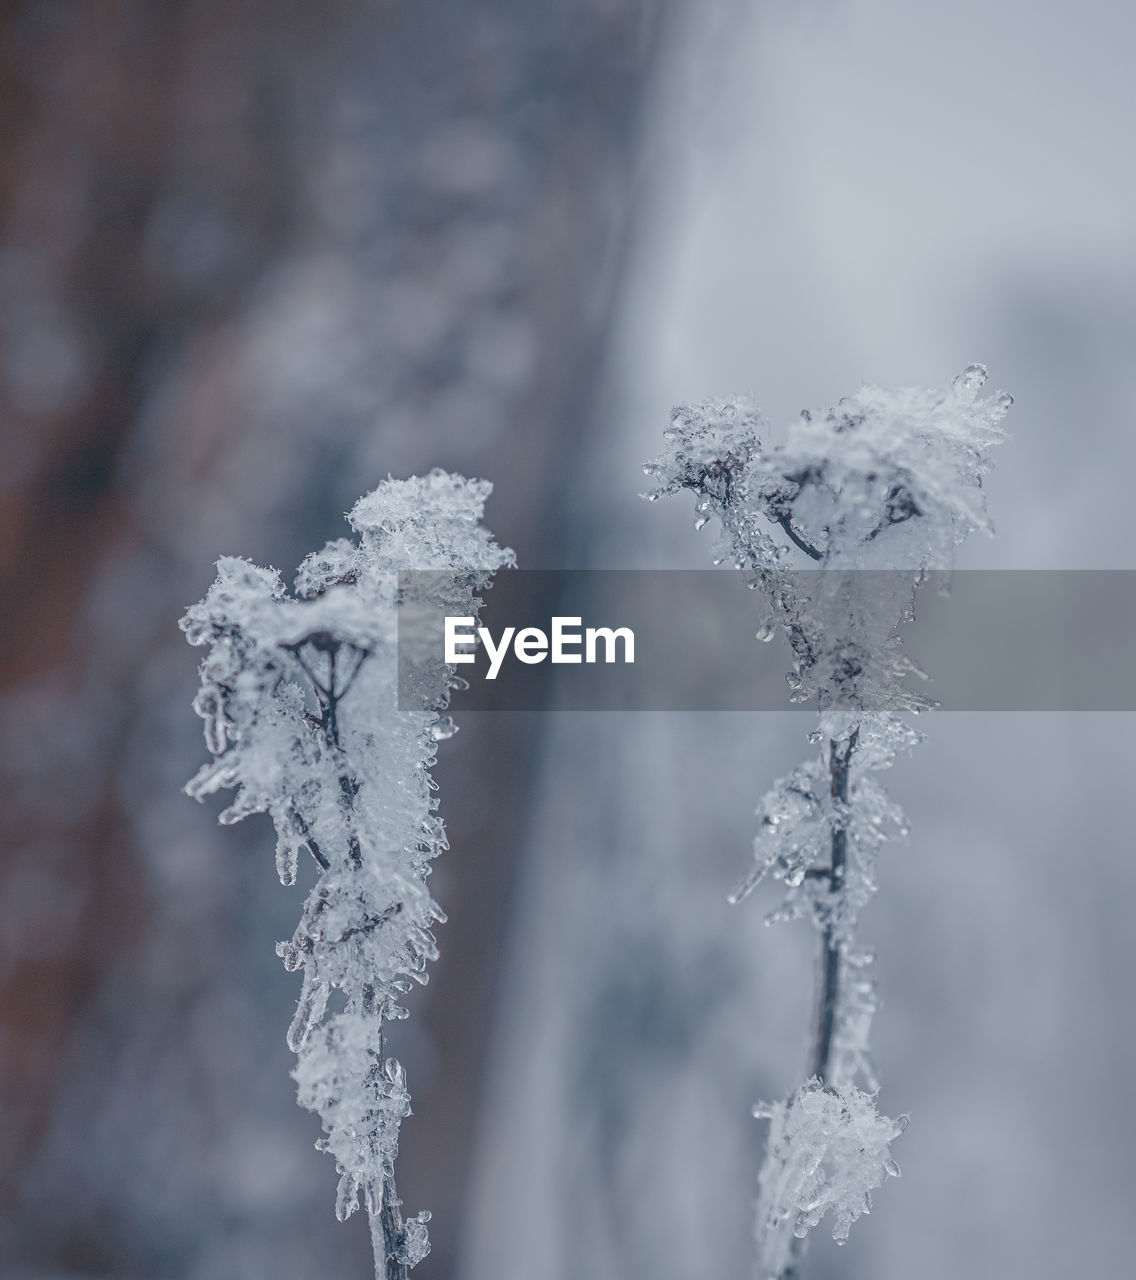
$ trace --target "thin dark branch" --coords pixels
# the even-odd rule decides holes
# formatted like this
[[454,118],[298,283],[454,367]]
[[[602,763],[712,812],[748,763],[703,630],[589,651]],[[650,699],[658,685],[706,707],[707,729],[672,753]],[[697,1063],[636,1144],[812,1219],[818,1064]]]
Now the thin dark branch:
[[292,816],[304,838],[305,844],[309,851],[322,869],[326,870],[330,869],[330,863],[320,850],[319,846],[310,833],[310,828],[300,813],[293,809]]
[[[409,1280],[409,1267],[398,1259],[405,1239],[405,1229],[400,1210],[402,1203],[398,1195],[393,1174],[383,1179],[381,1209],[377,1215],[369,1214],[372,1245],[377,1271],[381,1261],[382,1280]],[[380,1027],[380,1033],[376,1069],[380,1066],[385,1054],[385,1033]]]
[[783,529],[793,543],[813,559],[819,561],[823,559],[823,554],[800,536],[793,527],[789,515],[785,514],[777,522]]
[[[291,654],[298,665],[310,681],[319,701],[321,714],[318,722],[329,745],[337,749],[339,744],[338,705],[352,685],[371,650],[350,641],[340,640],[327,631],[313,633],[296,642],[279,645]],[[308,646],[318,652],[328,654],[328,675],[326,683],[318,677],[302,652]],[[339,654],[342,649],[347,649],[354,660],[340,682]]]
[[[378,916],[366,915],[362,924],[348,928],[336,939],[336,943],[342,943],[355,936],[371,933],[378,926],[387,922],[402,912],[403,904],[399,902],[388,908]],[[364,992],[370,991],[373,997],[373,987],[368,983]]]
[[294,644],[284,644],[280,646],[293,654],[297,663],[308,677],[320,698],[321,704],[325,698],[330,695],[330,690],[316,675],[314,671],[308,664],[302,654],[302,646],[304,642]]
[[[837,939],[833,924],[828,924],[823,933],[822,958],[822,986],[818,1009],[818,1023],[811,1074],[826,1082],[829,1073],[831,1052],[839,999],[843,946]],[[859,730],[857,726],[844,744],[830,740],[830,797],[841,808],[847,805],[851,758],[857,746]],[[831,861],[827,873],[830,891],[834,894],[839,893],[844,883],[847,859],[847,826],[841,814],[831,830]]]
[[400,1261],[398,1255],[404,1239],[404,1230],[400,1210],[400,1205],[393,1177],[384,1180],[383,1193],[383,1204],[377,1219],[372,1218],[372,1240],[377,1261],[382,1258],[384,1280],[408,1280],[408,1266]]
[[[830,925],[824,930],[822,949],[822,978],[817,1017],[817,1032],[810,1074],[825,1083],[829,1074],[832,1045],[837,1018],[843,953],[843,946],[837,942],[834,928]],[[842,808],[847,804],[851,760],[858,743],[858,725],[844,743],[830,739],[830,796]],[[837,893],[843,885],[847,861],[847,827],[843,814],[838,814],[831,831],[831,860],[828,868],[809,868],[805,878],[826,880],[832,893]],[[793,1239],[791,1260],[776,1280],[797,1280],[803,1240]]]
[[355,659],[355,664],[350,669],[343,681],[341,688],[337,691],[340,698],[347,694],[367,657],[370,656],[371,650],[358,646],[351,642],[347,642],[345,647],[350,650]]

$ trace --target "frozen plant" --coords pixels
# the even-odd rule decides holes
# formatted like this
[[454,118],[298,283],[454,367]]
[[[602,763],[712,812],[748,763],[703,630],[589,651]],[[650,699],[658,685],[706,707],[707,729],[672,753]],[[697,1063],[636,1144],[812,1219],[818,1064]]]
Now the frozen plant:
[[[194,707],[205,722],[205,741],[213,756],[185,788],[192,798],[235,787],[233,803],[219,816],[223,825],[266,811],[276,824],[276,868],[283,884],[295,884],[301,855],[312,858],[317,875],[293,938],[276,946],[287,969],[302,971],[302,993],[286,1039],[299,1060],[294,1071],[300,1105],[319,1114],[325,1135],[316,1146],[334,1156],[339,1179],[335,1213],[343,1221],[358,1207],[360,1194],[369,1216],[377,1280],[401,1280],[428,1251],[427,1211],[404,1220],[393,1174],[402,1117],[411,1113],[403,1069],[385,1050],[385,1023],[408,1016],[401,1001],[437,953],[432,925],[445,919],[426,885],[432,859],[447,846],[430,775],[439,742],[454,731],[444,712],[458,679],[441,658],[417,655],[407,700],[422,710],[399,710],[398,613],[476,615],[493,571],[514,561],[480,524],[490,484],[435,470],[423,478],[389,479],[355,505],[348,518],[359,539],[335,541],[304,559],[290,595],[276,572],[230,556],[219,560],[217,581],[180,622],[191,644],[209,646]],[[398,570],[435,570],[400,580]]]
[[855,943],[858,915],[876,889],[876,862],[882,844],[907,834],[902,814],[871,776],[921,739],[903,717],[935,705],[903,682],[919,672],[900,650],[900,626],[912,616],[917,588],[928,570],[950,568],[954,550],[972,530],[990,531],[981,484],[1012,397],[980,398],[987,371],[973,364],[943,389],[887,391],[868,386],[826,411],[800,414],[780,446],[763,447],[767,424],[750,402],[738,399],[710,400],[674,410],[666,454],[644,467],[658,481],[650,500],[688,488],[696,495],[696,529],[716,516],[722,527],[713,557],[746,572],[769,612],[756,637],[768,641],[780,631],[791,645],[790,702],[815,704],[819,721],[808,737],[819,753],[774,784],[760,806],[753,868],[731,899],[738,902],[769,874],[786,885],[785,898],[768,922],[807,917],[821,936],[821,978],[808,1078],[782,1102],[758,1105],[754,1114],[771,1121],[759,1186],[755,1231],[762,1280],[790,1280],[809,1231],[831,1212],[833,1238],[843,1244],[855,1219],[871,1210],[871,1192],[900,1171],[889,1150],[907,1119],[890,1120],[875,1108],[879,1085],[869,1051],[869,1028],[878,1004],[869,955]]

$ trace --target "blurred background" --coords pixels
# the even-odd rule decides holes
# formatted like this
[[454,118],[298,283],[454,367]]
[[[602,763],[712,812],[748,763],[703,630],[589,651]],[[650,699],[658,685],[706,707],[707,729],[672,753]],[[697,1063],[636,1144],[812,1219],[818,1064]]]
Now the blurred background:
[[[175,626],[225,552],[291,570],[307,551],[345,532],[341,513],[382,478],[442,466],[493,480],[488,523],[526,567],[702,567],[709,557],[682,502],[648,506],[636,497],[674,401],[752,391],[776,425],[868,382],[936,385],[978,359],[1017,401],[988,491],[999,537],[967,545],[962,562],[975,567],[1136,568],[1129,478],[1136,469],[1136,172],[1133,168],[1135,15],[1103,0],[924,6],[881,0],[11,0],[0,5],[0,767],[0,1275],[10,1280],[343,1280],[370,1274],[365,1223],[334,1221],[332,1162],[312,1150],[319,1121],[296,1107],[284,1034],[297,990],[272,948],[292,931],[301,902],[274,877],[268,819],[223,830],[180,789],[206,755],[191,704],[198,658]],[[437,866],[442,955],[396,1038],[416,1107],[404,1125],[398,1184],[409,1209],[435,1212],[420,1280],[663,1279],[750,1274],[751,1203],[763,1139],[749,1105],[787,1093],[803,1072],[812,1005],[813,941],[806,926],[763,929],[773,892],[729,909],[724,898],[745,871],[761,793],[809,751],[798,715],[558,714],[470,715],[436,771],[453,850]],[[889,852],[861,934],[879,953],[881,1110],[913,1114],[896,1154],[903,1168],[841,1251],[820,1235],[808,1253],[809,1277],[1110,1275],[1128,1255],[1136,1122],[1126,1097],[1133,1053],[1131,776],[1136,750],[1130,715],[954,714],[928,718],[928,742],[884,779],[913,825],[908,848]]]

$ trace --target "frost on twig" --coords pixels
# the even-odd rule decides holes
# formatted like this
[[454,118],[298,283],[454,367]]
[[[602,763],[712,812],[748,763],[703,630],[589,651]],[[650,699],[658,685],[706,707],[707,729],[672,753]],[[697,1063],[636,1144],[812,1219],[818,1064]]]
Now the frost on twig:
[[843,1090],[823,1085],[814,1076],[784,1102],[754,1106],[754,1116],[770,1120],[766,1159],[759,1178],[757,1231],[764,1273],[782,1276],[793,1264],[796,1244],[829,1213],[833,1216],[832,1237],[839,1245],[846,1242],[853,1222],[872,1208],[871,1192],[901,1172],[890,1152],[890,1142],[906,1128],[906,1116],[892,1121],[878,1114],[873,1095],[850,1086]]
[[[236,789],[235,799],[219,818],[224,825],[266,811],[276,824],[276,868],[283,884],[295,884],[300,857],[311,857],[317,876],[292,939],[276,947],[287,969],[302,972],[301,996],[286,1039],[295,1054],[299,1104],[319,1114],[325,1135],[316,1145],[334,1157],[339,1178],[336,1213],[342,1221],[363,1202],[370,1218],[378,1280],[400,1280],[428,1251],[427,1212],[404,1220],[393,1177],[401,1120],[411,1109],[401,1064],[385,1053],[384,1023],[408,1016],[402,1001],[437,954],[433,925],[445,918],[426,885],[432,859],[447,846],[430,772],[439,742],[454,731],[444,712],[457,677],[438,657],[415,662],[414,710],[398,710],[397,618],[400,607],[475,615],[493,571],[513,562],[512,552],[498,547],[480,522],[490,484],[434,470],[429,476],[387,481],[357,503],[347,518],[359,538],[337,540],[304,560],[290,595],[276,572],[230,556],[219,560],[217,581],[181,621],[190,644],[208,646],[194,708],[205,722],[205,740],[213,756],[185,788],[196,799],[220,789]],[[398,570],[434,570],[429,574],[399,583]]]
[[801,413],[781,446],[763,447],[764,418],[747,399],[717,399],[675,409],[667,432],[668,452],[643,468],[658,481],[648,499],[693,490],[696,529],[717,517],[721,526],[713,558],[745,572],[767,610],[756,639],[785,635],[793,655],[788,701],[816,705],[819,720],[808,738],[819,753],[775,783],[760,805],[753,867],[731,898],[740,902],[767,876],[782,881],[787,892],[768,922],[806,917],[821,935],[821,977],[809,1080],[787,1099],[759,1111],[772,1121],[760,1186],[757,1232],[760,1275],[782,1280],[792,1273],[804,1236],[831,1209],[839,1242],[893,1166],[887,1145],[903,1127],[876,1112],[877,1077],[869,1052],[869,1029],[878,1004],[868,954],[854,942],[858,916],[876,889],[876,862],[884,843],[907,835],[904,817],[871,776],[922,739],[901,717],[936,705],[904,682],[922,674],[902,651],[900,627],[913,616],[916,594],[927,570],[950,568],[954,550],[972,530],[990,531],[982,486],[1011,396],[980,397],[987,371],[972,364],[943,389],[889,391],[867,386],[828,410]]

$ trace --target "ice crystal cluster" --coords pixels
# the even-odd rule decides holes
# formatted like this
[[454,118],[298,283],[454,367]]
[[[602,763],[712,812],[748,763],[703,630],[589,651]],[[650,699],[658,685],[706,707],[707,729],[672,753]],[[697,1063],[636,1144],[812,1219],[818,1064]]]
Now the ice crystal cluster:
[[871,1210],[871,1192],[900,1171],[890,1154],[890,1142],[906,1128],[906,1116],[893,1121],[879,1115],[872,1095],[852,1086],[840,1090],[813,1080],[801,1087],[787,1102],[755,1106],[754,1115],[771,1121],[767,1144],[767,1156],[759,1178],[759,1200],[769,1207],[769,1222],[762,1264],[768,1274],[783,1275],[794,1265],[794,1241],[802,1240],[827,1212],[833,1215],[832,1237],[844,1244],[854,1221]]
[[[427,885],[431,860],[447,847],[430,773],[439,741],[454,731],[444,711],[457,678],[437,657],[415,662],[415,711],[398,710],[398,611],[416,608],[475,615],[493,571],[512,562],[512,552],[497,546],[480,521],[491,485],[436,470],[425,477],[387,481],[357,503],[347,518],[358,538],[336,540],[302,562],[291,595],[276,572],[230,556],[220,559],[215,584],[180,622],[191,644],[208,647],[194,708],[205,722],[205,741],[213,756],[185,788],[195,798],[232,787],[237,794],[219,820],[226,825],[260,811],[270,813],[276,829],[276,868],[283,884],[295,884],[300,856],[311,858],[317,875],[293,937],[276,948],[287,969],[303,973],[300,1000],[286,1038],[297,1059],[298,1103],[319,1114],[325,1135],[316,1145],[334,1157],[339,1178],[336,1211],[342,1221],[363,1202],[370,1217],[378,1280],[400,1278],[428,1252],[427,1211],[404,1221],[393,1177],[401,1121],[411,1108],[401,1064],[385,1054],[385,1023],[408,1016],[402,1001],[437,953],[433,926],[444,918]],[[399,583],[398,570],[434,571]]]
[[870,1207],[870,1192],[898,1170],[888,1148],[903,1126],[876,1112],[877,1077],[869,1054],[869,1031],[878,1004],[869,954],[855,944],[856,920],[877,887],[876,863],[883,844],[907,834],[903,816],[872,776],[921,739],[901,715],[935,705],[904,682],[921,674],[901,650],[901,626],[912,614],[925,571],[949,568],[954,550],[972,530],[990,531],[982,485],[1011,396],[982,397],[986,369],[972,364],[943,389],[889,391],[867,386],[828,410],[802,413],[779,446],[763,447],[767,424],[750,402],[735,397],[676,408],[667,432],[668,452],[644,467],[658,482],[649,499],[691,489],[696,497],[696,529],[717,517],[721,527],[713,558],[745,572],[768,612],[756,632],[759,641],[784,633],[794,658],[786,677],[791,703],[815,705],[819,721],[809,737],[818,754],[775,783],[759,807],[754,866],[732,898],[738,902],[768,875],[784,883],[786,896],[768,921],[808,918],[821,935],[822,983],[809,1079],[786,1100],[757,1109],[772,1122],[759,1187],[756,1229],[761,1276],[789,1277],[807,1232],[831,1211],[834,1237],[843,1244],[852,1222]]

